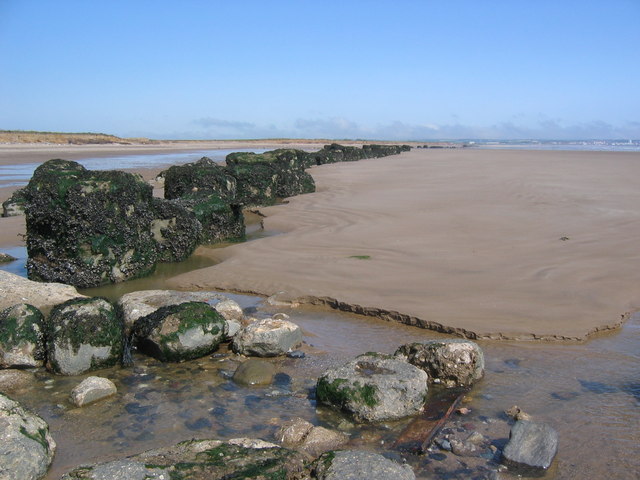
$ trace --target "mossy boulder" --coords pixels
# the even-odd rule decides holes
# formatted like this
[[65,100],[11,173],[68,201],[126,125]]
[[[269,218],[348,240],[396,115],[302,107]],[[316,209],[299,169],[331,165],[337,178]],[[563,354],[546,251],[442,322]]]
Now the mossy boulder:
[[232,204],[236,196],[236,180],[225,167],[220,165],[208,157],[203,157],[196,162],[171,167],[163,172],[164,182],[164,195],[166,199],[175,199],[180,198],[195,192],[207,194],[214,194],[220,198]]
[[309,163],[319,165],[339,162],[352,161],[356,161],[368,158],[378,158],[398,154],[411,149],[409,145],[377,145],[373,144],[365,145],[361,148],[352,146],[345,146],[335,143],[329,145],[325,145],[321,150],[309,154]]
[[412,343],[404,345],[398,348],[394,355],[425,371],[429,376],[430,381],[447,387],[470,386],[483,377],[485,364],[483,352],[475,342],[462,339],[447,339],[445,340],[434,340],[421,343]]
[[244,239],[245,233],[244,217],[240,205],[234,203],[230,203],[215,194],[210,194],[198,191],[186,195],[173,201],[178,205],[192,212],[201,225],[201,230],[200,241],[203,243],[215,243],[225,241],[232,241]]
[[164,262],[179,262],[187,259],[201,242],[203,227],[194,212],[184,206],[171,201],[155,198],[152,201],[152,209],[154,216],[150,225],[152,237],[157,244],[158,260]]
[[140,351],[164,362],[178,362],[202,357],[215,351],[226,336],[227,322],[210,304],[202,302],[188,302],[161,308],[150,314],[135,321],[132,331],[134,342]]
[[368,353],[359,356],[339,367],[327,370],[318,380],[316,388],[316,399],[320,403],[341,409],[354,415],[356,420],[368,422],[382,421],[402,418],[417,413],[422,409],[428,388],[427,374],[418,368],[387,355]]
[[156,242],[151,232],[151,223],[154,218],[152,210],[152,188],[138,175],[117,171],[88,171],[78,163],[59,159],[46,162],[37,168],[26,190],[27,203],[26,209],[27,245],[29,258],[27,264],[28,275],[30,279],[59,282],[84,287],[120,281],[145,275],[154,270],[158,255]]
[[261,163],[249,163],[242,161],[235,162],[233,159],[234,154],[230,154],[227,158],[227,163],[232,156],[232,160],[227,168],[236,179],[237,183],[236,201],[244,207],[266,206],[275,204],[277,200],[277,186],[278,174],[270,165]]
[[93,297],[94,298],[73,299],[55,307],[46,323],[47,355],[47,367],[53,372],[65,375],[77,375],[87,371],[113,366],[120,362],[123,354],[124,337],[122,321],[118,317],[114,308],[105,298]]
[[35,414],[30,412],[17,402],[4,395],[0,394],[0,435],[2,440],[0,444],[0,480],[36,480],[45,476],[54,456],[56,444],[50,434],[48,425],[42,418]]
[[27,304],[17,304],[0,312],[0,368],[23,367],[42,367],[45,357],[44,334],[44,316],[35,306]]
[[301,480],[309,477],[305,469],[305,458],[302,454],[263,441],[244,439],[233,439],[226,442],[215,440],[189,440],[173,446],[152,450],[120,460],[79,467],[64,475],[60,480],[120,480],[124,478],[132,480],[171,479],[207,480],[256,479]]

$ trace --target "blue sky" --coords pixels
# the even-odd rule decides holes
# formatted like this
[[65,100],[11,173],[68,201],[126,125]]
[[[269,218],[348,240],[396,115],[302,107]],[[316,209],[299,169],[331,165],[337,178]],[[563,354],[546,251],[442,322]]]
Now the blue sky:
[[473,138],[545,138],[549,139],[640,138],[640,0],[562,0],[314,1],[134,1],[0,0],[0,129],[105,132],[127,137],[178,138],[360,138],[402,140]]

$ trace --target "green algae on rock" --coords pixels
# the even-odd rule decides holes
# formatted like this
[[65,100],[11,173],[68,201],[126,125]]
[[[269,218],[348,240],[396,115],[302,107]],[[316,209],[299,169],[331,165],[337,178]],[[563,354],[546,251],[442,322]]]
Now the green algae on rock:
[[17,304],[0,312],[0,368],[23,367],[42,367],[45,356],[44,339],[44,315],[35,306],[28,304]]

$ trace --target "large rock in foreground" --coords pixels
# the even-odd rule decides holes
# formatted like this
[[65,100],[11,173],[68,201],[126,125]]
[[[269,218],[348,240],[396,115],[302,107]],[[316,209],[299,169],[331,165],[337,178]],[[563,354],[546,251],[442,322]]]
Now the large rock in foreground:
[[318,402],[339,408],[353,414],[359,421],[381,421],[401,418],[417,413],[422,409],[428,389],[428,381],[427,374],[419,368],[387,355],[369,353],[360,356],[338,368],[329,369],[317,380],[316,397]]
[[74,298],[87,298],[80,294],[74,287],[58,283],[44,283],[32,281],[20,276],[1,270],[0,271],[0,309],[4,309],[17,304],[26,303],[33,305],[44,313],[48,313],[54,305],[57,305]]
[[120,362],[123,354],[123,332],[122,321],[117,317],[114,307],[106,300],[98,297],[71,300],[55,307],[47,323],[46,336],[48,345],[47,358],[47,365],[53,372],[65,375],[77,375],[87,371],[113,366]]
[[314,478],[321,480],[405,480],[415,480],[415,474],[409,465],[401,465],[378,454],[371,452],[352,450],[331,451],[324,454],[314,462]]
[[38,416],[25,410],[22,406],[4,395],[0,394],[0,480],[34,480],[42,478],[46,473],[55,453],[56,445],[53,439],[50,435],[48,426],[44,420]]
[[518,420],[511,429],[509,441],[503,451],[503,463],[509,467],[522,473],[529,473],[538,474],[543,472],[549,468],[557,451],[558,443],[558,434],[554,429],[545,424],[528,421]]
[[299,453],[266,442],[243,439],[236,439],[225,442],[214,440],[194,440],[182,442],[174,446],[148,451],[128,458],[95,465],[79,467],[63,476],[61,480],[166,480],[171,479],[210,480],[262,478],[267,479],[296,480],[308,478],[305,472],[305,458]]
[[451,339],[447,340],[435,340],[422,343],[413,343],[404,345],[398,348],[394,355],[424,370],[429,376],[430,381],[441,384],[447,387],[469,386],[484,376],[484,356],[482,351],[476,343],[460,339]]
[[44,335],[44,316],[35,306],[27,304],[17,304],[0,312],[0,368],[21,367],[42,367],[45,358]]
[[132,332],[139,350],[161,361],[170,362],[176,362],[198,358],[213,352],[224,339],[227,331],[227,324],[225,319],[211,306],[203,302],[189,302],[163,307],[145,317],[139,319],[135,322]]
[[283,355],[300,345],[302,341],[302,332],[299,326],[289,321],[269,318],[257,321],[240,330],[233,339],[232,347],[234,352],[246,355],[264,357],[269,357]]

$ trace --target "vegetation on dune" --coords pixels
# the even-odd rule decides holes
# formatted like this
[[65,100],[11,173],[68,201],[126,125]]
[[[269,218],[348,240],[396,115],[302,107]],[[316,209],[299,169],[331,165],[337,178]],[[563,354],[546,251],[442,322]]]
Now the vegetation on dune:
[[32,143],[55,144],[76,144],[80,145],[85,144],[150,144],[159,142],[145,138],[123,138],[108,134],[88,132],[71,133],[59,132],[47,132],[14,130],[0,130],[0,143]]

